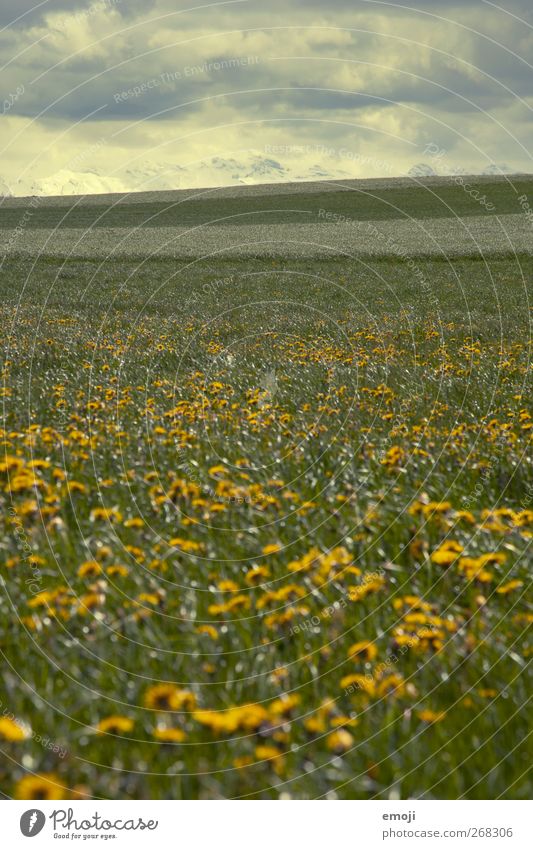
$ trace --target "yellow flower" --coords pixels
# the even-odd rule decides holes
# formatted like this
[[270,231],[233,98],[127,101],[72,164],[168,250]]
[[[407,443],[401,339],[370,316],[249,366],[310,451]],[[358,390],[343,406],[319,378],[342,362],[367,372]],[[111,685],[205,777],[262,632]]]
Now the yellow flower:
[[106,733],[118,735],[125,734],[131,732],[134,726],[133,720],[127,717],[118,715],[114,715],[100,720],[97,726],[97,731],[100,735]]
[[110,577],[118,576],[123,577],[127,576],[129,572],[128,568],[124,565],[120,564],[115,564],[107,567],[106,572]]
[[320,551],[317,547],[313,547],[304,555],[299,559],[289,562],[287,569],[290,572],[298,572],[302,571],[307,572],[319,566],[322,560],[322,555]]
[[304,721],[304,727],[307,732],[312,735],[318,735],[323,733],[326,729],[326,724],[324,716],[319,712],[317,714],[309,717]]
[[341,716],[333,717],[330,722],[331,727],[336,729],[341,728],[350,727],[354,727],[359,724],[359,720],[355,717],[340,715]]
[[246,755],[235,758],[233,762],[233,766],[237,769],[243,769],[251,765],[253,762],[252,756]]
[[348,649],[348,657],[355,661],[363,660],[372,661],[377,655],[377,649],[374,643],[365,640],[357,642]]
[[436,712],[429,709],[425,709],[417,712],[417,716],[424,722],[430,723],[434,723],[442,721],[446,715],[445,711]]
[[95,577],[102,573],[102,568],[97,561],[93,560],[94,561],[87,561],[82,564],[81,565],[78,570],[78,576],[83,578],[84,577]]
[[272,702],[269,708],[271,714],[275,716],[288,716],[301,701],[301,697],[296,694],[292,694],[288,695],[284,695]]
[[245,578],[246,583],[250,586],[254,586],[257,584],[261,583],[263,579],[267,579],[270,575],[270,570],[265,566],[254,566],[246,573]]
[[27,775],[16,783],[14,794],[14,798],[22,800],[60,800],[65,798],[66,788],[54,773],[38,773],[34,775]]
[[359,690],[370,696],[374,696],[376,691],[375,683],[370,675],[352,674],[343,677],[340,683],[341,687],[348,690],[349,693]]
[[156,606],[161,604],[165,596],[161,595],[161,591],[153,593],[140,593],[137,597],[136,601],[141,604],[143,603],[152,605]]
[[191,540],[187,540],[179,537],[169,540],[169,546],[173,547],[177,547],[186,553],[194,553],[199,552],[203,550],[205,546],[201,543],[196,542]]
[[210,625],[203,625],[196,628],[196,632],[199,634],[204,634],[210,637],[214,640],[218,640],[219,638],[218,631],[214,626]]
[[24,461],[22,458],[11,455],[4,455],[3,459],[0,463],[0,473],[4,473],[13,470],[20,470],[24,465]]
[[184,731],[178,728],[172,727],[162,727],[158,726],[153,730],[153,735],[156,740],[166,743],[179,743],[186,739],[186,735]]
[[385,456],[381,461],[381,464],[392,468],[401,464],[405,457],[405,452],[400,446],[394,445],[387,452]]
[[144,697],[144,706],[150,709],[162,711],[189,711],[194,709],[196,705],[196,697],[190,690],[182,690],[175,685],[170,683],[163,683],[152,686],[148,689]]
[[509,582],[496,589],[497,594],[506,594],[510,592],[523,586],[523,581],[519,580],[513,580]]
[[224,733],[231,734],[238,730],[248,731],[255,731],[262,725],[268,722],[269,717],[267,711],[261,705],[255,704],[247,704],[249,705],[236,706],[223,711],[212,711],[206,710],[198,711],[193,714],[194,719],[217,733]]
[[144,520],[139,517],[134,517],[136,518],[131,518],[124,521],[124,527],[129,528],[144,528]]
[[464,520],[470,524],[475,524],[475,518],[471,511],[465,510],[459,510],[454,512],[454,517],[456,521]]
[[452,508],[452,504],[448,501],[443,502],[429,502],[422,507],[422,511],[425,517],[431,517],[435,513],[444,513],[450,511]]
[[493,581],[493,574],[485,569],[484,566],[489,561],[486,555],[483,555],[477,558],[467,557],[460,557],[458,563],[458,570],[469,580],[475,580],[487,583]]
[[262,550],[263,555],[267,555],[275,553],[280,551],[282,547],[278,544],[270,544],[265,546],[264,546]]
[[250,607],[250,600],[248,596],[241,594],[235,596],[224,604],[216,605],[208,605],[208,612],[210,616],[218,616],[225,613],[237,612],[240,610],[248,610]]
[[91,592],[83,595],[79,598],[80,603],[77,609],[78,613],[83,616],[87,615],[88,611],[92,610],[99,605],[103,604],[105,600],[105,595],[102,593]]
[[27,739],[30,737],[30,733],[29,729],[25,727],[15,720],[8,717],[2,717],[0,720],[0,737],[10,742],[20,742]]
[[87,488],[83,483],[73,480],[67,481],[67,486],[70,493],[78,492],[81,493],[87,493]]
[[441,544],[442,545],[431,554],[431,561],[439,565],[447,566],[452,564],[462,552],[464,549],[459,543],[450,540]]
[[122,515],[117,508],[95,508],[90,512],[90,517],[91,521],[104,520],[112,522],[122,522]]
[[404,679],[401,675],[394,673],[385,676],[377,685],[376,692],[378,697],[391,696],[399,697],[405,692],[405,684]]
[[342,728],[341,728],[328,735],[327,740],[327,747],[336,754],[341,754],[350,749],[353,743],[353,737],[349,732]]
[[218,582],[218,589],[222,592],[232,592],[230,593],[238,592],[240,588],[237,583],[231,580],[225,579],[227,580],[222,580]]
[[348,597],[350,601],[356,602],[366,598],[367,595],[377,592],[385,586],[385,579],[379,576],[372,579],[364,580],[364,582],[356,586],[352,586],[348,587]]
[[255,755],[258,760],[268,760],[277,759],[283,756],[278,749],[273,746],[265,745],[258,745],[255,749]]

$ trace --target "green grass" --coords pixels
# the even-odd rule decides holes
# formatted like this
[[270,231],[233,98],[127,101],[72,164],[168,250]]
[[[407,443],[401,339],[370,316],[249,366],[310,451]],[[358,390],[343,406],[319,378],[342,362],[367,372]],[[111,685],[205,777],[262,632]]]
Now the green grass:
[[[6,260],[0,273],[0,295],[6,347],[3,436],[5,454],[36,466],[37,488],[1,471],[4,530],[1,555],[0,640],[5,672],[1,708],[69,751],[63,759],[34,739],[3,743],[0,790],[11,797],[26,773],[44,773],[67,788],[102,798],[316,798],[529,798],[527,628],[532,613],[525,596],[533,514],[519,519],[533,504],[529,415],[531,411],[530,318],[532,257],[491,259],[417,260],[418,278],[401,259],[302,261],[253,260],[108,262]],[[191,709],[156,713],[143,704],[147,689],[156,682],[171,682],[195,695],[198,709],[220,711],[251,702],[267,713],[260,726],[215,733]],[[396,643],[410,605],[407,595],[429,604],[443,634],[400,653]],[[380,201],[347,192],[285,200],[301,210],[327,205],[373,218],[391,210]],[[324,554],[341,545],[361,574],[319,571],[291,572],[287,565],[315,547]],[[431,556],[448,539],[460,544],[470,559],[495,552],[503,556],[470,579],[458,561],[441,566]],[[204,220],[238,209],[232,201],[186,203],[166,214],[174,224]],[[392,674],[401,676],[396,693],[369,694],[340,685],[343,677],[359,671],[377,688]],[[123,736],[95,734],[96,725],[111,714],[129,717],[135,726]],[[163,745],[152,736],[157,721],[180,728],[186,736],[182,743]],[[209,612],[236,596],[219,581],[233,581],[248,605],[237,612]],[[39,559],[38,591],[51,593],[47,607],[33,591],[25,541]],[[348,660],[348,647],[361,640],[375,644],[377,658]],[[122,210],[121,227],[145,220],[151,211],[142,204]],[[269,568],[264,587],[250,587],[245,577],[254,564]],[[267,221],[269,198],[240,201],[240,215],[259,208]],[[265,594],[290,585],[303,594],[262,604]],[[286,692],[300,699],[283,717],[271,705]],[[96,210],[87,206],[69,217],[69,226],[87,226]],[[80,577],[77,568],[95,557],[103,567],[100,576]],[[450,505],[426,516],[409,508],[432,501]],[[176,476],[192,490],[165,499]],[[376,588],[355,602],[349,594],[379,578]],[[191,553],[166,543],[177,537],[199,546]],[[48,226],[58,211],[42,207],[35,215]],[[85,492],[68,492],[63,475],[84,485]],[[196,631],[201,623],[215,626],[218,640]],[[332,739],[337,719],[352,738]],[[119,512],[108,522],[93,511],[102,507]],[[431,724],[418,715],[426,709],[444,717]],[[24,534],[16,535],[9,507],[13,506]],[[110,576],[106,569],[119,562],[128,574]],[[80,607],[90,594],[97,597],[89,612]],[[508,592],[497,593],[513,579],[522,582]],[[453,202],[466,213],[465,200],[454,193]],[[513,202],[498,186],[500,204]],[[139,528],[123,523],[141,516]],[[494,518],[483,511],[509,510]],[[408,210],[409,194],[397,204]],[[392,463],[390,448],[402,451]]]
[[[524,194],[531,194],[532,179],[512,179],[508,182],[475,182],[475,178],[464,178],[478,198],[485,198],[486,205],[481,204],[460,185],[450,184],[427,187],[380,188],[373,190],[356,189],[320,192],[276,193],[257,196],[219,197],[213,192],[203,197],[188,196],[178,201],[164,200],[109,205],[85,205],[76,201],[70,206],[47,205],[45,199],[29,211],[31,217],[29,226],[35,229],[62,228],[158,227],[169,226],[194,227],[207,224],[230,225],[293,223],[326,223],[344,218],[358,220],[380,220],[442,218],[457,216],[519,214],[521,210],[518,198]],[[1,210],[0,228],[16,228],[23,214],[22,206],[12,207],[8,205]]]

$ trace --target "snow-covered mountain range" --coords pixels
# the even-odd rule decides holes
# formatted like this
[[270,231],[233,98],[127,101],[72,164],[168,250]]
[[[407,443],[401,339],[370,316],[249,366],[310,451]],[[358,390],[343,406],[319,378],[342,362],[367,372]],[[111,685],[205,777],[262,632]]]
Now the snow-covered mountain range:
[[410,168],[407,175],[414,178],[422,179],[427,177],[468,175],[491,176],[507,175],[517,173],[515,169],[504,163],[500,164],[493,164],[481,170],[477,169],[469,169],[459,166],[454,166],[446,168],[441,165],[435,167],[430,164],[425,162],[421,162]]
[[94,168],[85,171],[61,170],[45,178],[35,179],[30,176],[13,182],[0,178],[0,195],[72,195],[117,192],[145,191],[224,186],[330,179],[346,179],[355,175],[340,168],[327,168],[321,165],[301,166],[293,162],[283,163],[273,158],[255,154],[236,158],[215,157],[190,166],[182,166],[169,163],[159,164],[148,162],[140,166],[128,167],[109,175]]
[[[14,181],[0,175],[0,196],[30,196],[75,195],[167,190],[172,189],[243,185],[361,178],[367,176],[382,176],[373,174],[361,174],[359,166],[355,172],[336,167],[336,160],[329,158],[319,164],[304,164],[295,156],[282,160],[257,153],[251,153],[234,158],[216,157],[186,166],[169,163],[147,162],[141,165],[126,167],[110,175],[95,168],[79,171],[64,168],[45,178],[36,178],[31,175]],[[422,179],[426,177],[473,173],[462,168],[454,167],[447,171],[424,162],[415,165],[407,172],[407,176]],[[494,164],[476,173],[487,175],[516,173],[509,166]]]

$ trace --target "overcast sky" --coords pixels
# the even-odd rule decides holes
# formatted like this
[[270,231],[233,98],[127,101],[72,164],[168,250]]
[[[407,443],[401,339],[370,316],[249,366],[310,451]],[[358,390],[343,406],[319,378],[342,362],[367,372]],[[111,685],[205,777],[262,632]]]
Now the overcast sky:
[[239,159],[254,154],[343,169],[360,176],[403,174],[416,163],[429,162],[442,171],[457,166],[480,170],[495,162],[518,170],[533,171],[531,153],[533,149],[533,7],[530,0],[505,0],[501,2],[437,0],[388,0],[231,0],[209,4],[191,0],[46,0],[37,5],[26,0],[0,0],[1,107],[0,112],[0,175],[10,184],[30,177],[47,177],[65,169],[82,172],[93,168],[110,176],[163,163],[199,168],[213,156]]

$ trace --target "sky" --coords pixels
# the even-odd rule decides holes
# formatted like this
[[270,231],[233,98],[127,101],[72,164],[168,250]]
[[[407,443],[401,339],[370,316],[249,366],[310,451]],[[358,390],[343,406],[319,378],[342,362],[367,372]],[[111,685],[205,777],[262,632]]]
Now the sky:
[[0,93],[0,179],[17,195],[37,185],[50,193],[73,174],[90,188],[149,188],[164,179],[183,186],[192,181],[256,181],[270,173],[272,159],[297,179],[313,173],[362,177],[387,177],[406,174],[413,166],[424,162],[440,174],[459,169],[476,174],[493,165],[507,170],[532,172],[533,128],[533,6],[530,0],[460,0],[387,0],[229,0],[213,3],[190,0],[44,0],[0,0],[0,53],[2,87]]

